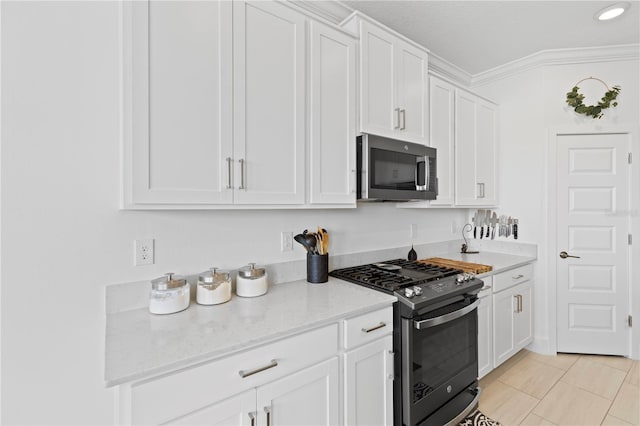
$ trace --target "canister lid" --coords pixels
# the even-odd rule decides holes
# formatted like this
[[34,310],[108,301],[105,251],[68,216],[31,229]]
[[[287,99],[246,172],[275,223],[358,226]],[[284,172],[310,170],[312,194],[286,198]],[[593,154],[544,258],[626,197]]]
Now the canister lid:
[[264,276],[266,272],[265,268],[255,267],[255,263],[249,263],[248,266],[243,267],[238,270],[238,275],[244,278],[255,279]]
[[165,290],[177,288],[185,286],[187,283],[186,279],[177,277],[172,273],[166,273],[163,277],[157,278],[151,281],[153,291],[154,290]]
[[206,271],[201,273],[198,278],[199,282],[206,284],[211,284],[223,282],[228,281],[230,275],[228,271],[224,271],[218,270],[215,266]]

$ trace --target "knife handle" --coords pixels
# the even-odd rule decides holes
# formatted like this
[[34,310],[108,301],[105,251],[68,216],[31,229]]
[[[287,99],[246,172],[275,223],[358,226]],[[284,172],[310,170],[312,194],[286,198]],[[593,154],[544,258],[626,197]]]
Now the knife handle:
[[513,231],[513,235],[514,239],[518,239],[518,224],[516,223],[515,222],[512,226]]
[[482,239],[484,234],[484,226],[481,226],[480,229],[480,239]]
[[475,226],[474,226],[473,231],[473,237],[474,239],[478,238],[476,236],[477,227]]
[[490,237],[490,226],[487,226],[487,231],[485,237],[488,238]]

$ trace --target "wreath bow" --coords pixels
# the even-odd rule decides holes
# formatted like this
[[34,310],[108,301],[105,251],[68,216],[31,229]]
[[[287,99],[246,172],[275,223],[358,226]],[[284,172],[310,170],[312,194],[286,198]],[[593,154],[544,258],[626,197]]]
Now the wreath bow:
[[[576,83],[570,92],[566,93],[566,103],[573,108],[576,113],[583,114],[590,116],[595,119],[600,119],[603,115],[602,111],[612,106],[615,107],[619,104],[615,101],[622,88],[618,86],[614,86],[611,88],[603,81],[597,78],[589,77]],[[578,84],[589,79],[600,81],[607,89],[607,91],[598,103],[597,105],[583,105],[584,95],[579,92]]]

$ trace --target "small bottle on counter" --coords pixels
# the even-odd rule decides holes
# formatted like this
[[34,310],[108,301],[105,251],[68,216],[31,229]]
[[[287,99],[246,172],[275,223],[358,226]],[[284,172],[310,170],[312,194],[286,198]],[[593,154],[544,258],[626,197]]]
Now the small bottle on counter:
[[151,281],[152,287],[150,294],[149,307],[149,311],[154,314],[169,314],[181,311],[185,309],[189,306],[190,298],[190,286],[186,279],[175,277],[173,273],[168,273],[164,276]]
[[512,228],[513,232],[513,235],[514,239],[518,239],[518,219],[514,219],[513,222]]
[[229,272],[225,271],[219,271],[214,266],[208,271],[204,272],[199,275],[198,279],[196,299],[198,304],[207,305],[212,305],[224,303],[231,299],[231,280]]

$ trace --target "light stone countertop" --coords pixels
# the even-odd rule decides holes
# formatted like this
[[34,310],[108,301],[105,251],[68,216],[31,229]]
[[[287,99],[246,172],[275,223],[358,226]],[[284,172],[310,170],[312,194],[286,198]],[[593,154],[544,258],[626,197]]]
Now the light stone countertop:
[[234,295],[230,301],[222,305],[202,306],[192,302],[188,310],[168,315],[153,315],[145,308],[107,314],[106,329],[105,379],[106,386],[112,386],[168,372],[266,343],[288,335],[319,327],[341,319],[392,305],[397,299],[393,296],[330,277],[327,284],[310,284],[303,280],[271,286],[267,294],[254,298],[242,298]]
[[[202,306],[192,301],[190,307],[183,312],[167,315],[152,315],[144,305],[148,304],[148,282],[113,285],[107,288],[105,359],[105,384],[109,387],[165,373],[264,344],[286,336],[306,331],[346,318],[388,306],[396,301],[396,297],[330,277],[327,284],[309,284],[303,279],[270,286],[267,294],[254,298],[242,298],[234,295],[230,301],[222,305]],[[462,254],[454,250],[460,245],[457,241],[417,247],[419,258],[438,257],[491,265],[493,270],[478,277],[482,278],[536,261],[536,245],[473,240],[481,254]],[[401,248],[373,254],[344,255],[335,259],[332,269],[399,257],[407,248]],[[282,270],[290,269],[300,276],[304,274],[304,261],[283,265]],[[280,271],[272,276],[283,278],[288,275]],[[136,300],[133,305],[122,301]]]

